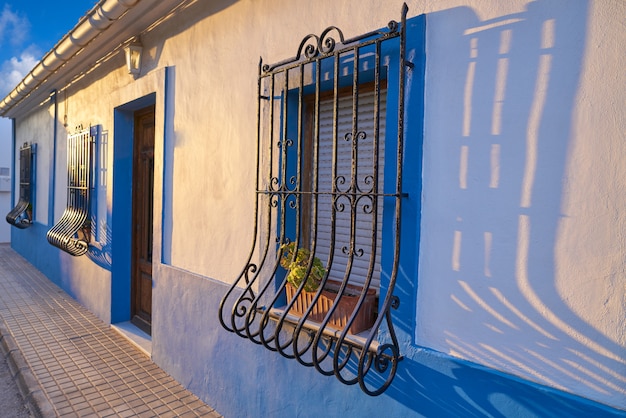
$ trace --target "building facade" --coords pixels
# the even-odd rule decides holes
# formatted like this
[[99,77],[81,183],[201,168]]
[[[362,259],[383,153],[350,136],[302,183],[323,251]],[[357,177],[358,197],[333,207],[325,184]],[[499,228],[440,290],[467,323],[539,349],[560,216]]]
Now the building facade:
[[[2,207],[4,211],[8,212],[11,208],[11,163],[12,157],[10,153],[5,152],[0,159],[0,207]],[[2,119],[0,122],[0,145],[6,150],[10,150],[11,148],[12,134],[11,121],[7,119]],[[10,230],[10,225],[6,224],[0,227],[0,242],[6,243],[10,242],[11,231]]]
[[[626,414],[626,236],[621,232],[626,221],[624,118],[626,35],[620,28],[626,9],[622,2],[488,1],[318,1],[261,0],[187,1],[101,0],[0,104],[0,115],[13,119],[13,176],[12,247],[107,324],[130,324],[151,336],[150,356],[156,363],[225,416],[622,416]],[[329,311],[316,312],[326,299]],[[344,312],[340,300],[353,303]]]

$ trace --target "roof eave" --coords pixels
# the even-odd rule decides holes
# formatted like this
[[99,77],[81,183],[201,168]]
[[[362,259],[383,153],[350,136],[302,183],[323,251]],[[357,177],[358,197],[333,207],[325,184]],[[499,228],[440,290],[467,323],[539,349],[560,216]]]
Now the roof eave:
[[143,0],[101,0],[46,54],[24,78],[0,103],[0,116],[14,118],[29,112],[34,107],[48,99],[51,91],[65,87],[69,81],[89,70],[98,61],[143,31],[185,1],[165,0],[154,2]]

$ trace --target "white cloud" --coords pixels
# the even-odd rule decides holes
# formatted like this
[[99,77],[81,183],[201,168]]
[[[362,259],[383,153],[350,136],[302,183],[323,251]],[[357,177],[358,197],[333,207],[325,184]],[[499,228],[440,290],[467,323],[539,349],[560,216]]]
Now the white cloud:
[[30,21],[25,17],[23,17],[12,11],[9,5],[5,4],[4,8],[0,14],[0,48],[3,44],[5,39],[13,45],[18,46],[22,44],[26,39],[30,30]]
[[29,35],[31,26],[27,17],[21,15],[11,10],[10,5],[6,4],[0,11],[0,100],[6,96],[24,77],[35,65],[38,61],[35,57],[37,53],[35,46],[24,48],[24,44]]
[[26,51],[21,54],[19,58],[14,57],[2,64],[0,68],[0,99],[4,97],[17,86],[17,85],[25,76],[37,64],[38,60],[32,53]]

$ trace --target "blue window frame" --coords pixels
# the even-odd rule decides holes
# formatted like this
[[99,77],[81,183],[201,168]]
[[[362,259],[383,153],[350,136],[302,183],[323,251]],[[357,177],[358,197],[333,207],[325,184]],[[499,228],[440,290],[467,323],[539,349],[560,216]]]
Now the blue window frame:
[[[259,99],[257,160],[255,237],[249,257],[241,273],[222,300],[219,317],[224,328],[306,366],[314,367],[324,375],[334,375],[345,384],[358,384],[365,393],[375,396],[384,392],[394,379],[401,356],[391,312],[399,306],[399,299],[394,293],[400,260],[402,201],[407,198],[402,172],[405,160],[404,137],[406,73],[415,66],[406,59],[406,5],[400,22],[391,21],[386,28],[348,39],[333,25],[318,35],[310,35],[301,41],[296,57],[271,65],[259,65],[258,95]],[[362,323],[363,315],[371,321]],[[361,259],[366,261],[356,268]]]

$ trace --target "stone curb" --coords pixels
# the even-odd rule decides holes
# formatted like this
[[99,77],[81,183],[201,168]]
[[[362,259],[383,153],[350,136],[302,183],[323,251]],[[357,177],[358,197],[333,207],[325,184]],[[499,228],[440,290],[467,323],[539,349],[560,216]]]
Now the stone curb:
[[38,418],[44,418],[56,416],[52,405],[41,389],[39,383],[33,374],[12,336],[3,323],[0,323],[0,351],[7,360],[12,378],[17,384],[18,388],[26,403],[32,415]]

